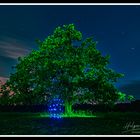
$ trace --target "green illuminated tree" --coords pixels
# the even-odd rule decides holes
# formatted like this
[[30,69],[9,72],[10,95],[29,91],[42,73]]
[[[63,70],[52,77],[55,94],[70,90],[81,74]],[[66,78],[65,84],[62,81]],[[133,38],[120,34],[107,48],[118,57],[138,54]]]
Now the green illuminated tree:
[[130,100],[130,102],[135,100],[135,97],[132,95],[126,95],[125,93],[119,92],[118,93],[118,101],[120,102],[124,102],[128,100],[129,102]]
[[14,101],[21,102],[26,104],[30,104],[43,103],[51,97],[58,95],[65,100],[65,109],[66,113],[70,113],[72,110],[72,106],[74,103],[85,102],[89,102],[103,103],[105,104],[115,102],[118,98],[118,90],[113,84],[118,81],[116,80],[124,75],[117,73],[113,70],[108,68],[109,60],[109,55],[103,56],[100,51],[96,47],[96,42],[92,38],[88,38],[83,41],[82,38],[82,34],[80,31],[76,30],[74,24],[69,24],[61,27],[57,27],[54,31],[52,35],[48,36],[44,41],[38,41],[39,50],[34,50],[27,56],[23,58],[19,58],[19,61],[15,68],[16,72],[10,76],[10,80],[6,83],[15,94],[12,98]]
[[128,95],[127,98],[130,102],[135,100],[135,97],[132,95]]
[[118,100],[122,102],[126,101],[126,94],[121,92],[118,92],[119,98],[118,96]]

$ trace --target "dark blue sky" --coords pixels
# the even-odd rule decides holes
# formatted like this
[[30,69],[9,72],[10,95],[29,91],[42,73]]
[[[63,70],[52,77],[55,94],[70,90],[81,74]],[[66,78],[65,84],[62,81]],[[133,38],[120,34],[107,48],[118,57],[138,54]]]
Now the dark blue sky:
[[93,35],[95,40],[98,41],[97,49],[101,50],[102,54],[110,54],[111,56],[110,63],[109,67],[117,71],[125,74],[125,77],[118,81],[117,85],[123,91],[133,95],[137,98],[140,98],[140,6],[136,5],[72,5],[35,5],[25,5],[27,6],[19,5],[14,6],[10,5],[0,5],[0,77],[1,79],[9,77],[11,71],[11,67],[16,64],[16,60],[18,56],[23,56],[31,52],[32,49],[38,49],[34,39],[38,39],[42,40],[46,37],[51,34],[56,27],[66,24],[74,23],[77,29],[83,33],[83,38],[89,37]]

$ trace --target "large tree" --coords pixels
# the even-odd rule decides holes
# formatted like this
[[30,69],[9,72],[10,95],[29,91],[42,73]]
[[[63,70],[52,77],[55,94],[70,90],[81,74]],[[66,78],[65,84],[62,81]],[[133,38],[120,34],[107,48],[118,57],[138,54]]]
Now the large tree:
[[52,35],[48,36],[44,41],[38,41],[39,50],[33,50],[29,55],[19,59],[19,63],[15,66],[16,72],[11,75],[9,80],[6,84],[10,90],[14,92],[12,99],[18,103],[32,104],[43,103],[50,99],[50,97],[54,97],[55,95],[59,95],[63,99],[65,103],[65,109],[66,113],[71,113],[72,105],[77,102],[82,102],[87,101],[99,103],[110,103],[115,102],[118,98],[118,90],[115,86],[115,82],[117,82],[117,79],[122,77],[123,74],[118,73],[113,70],[108,68],[109,60],[109,55],[103,56],[100,51],[96,47],[96,42],[92,38],[88,38],[83,41],[82,38],[82,34],[80,31],[76,30],[74,24],[69,24],[61,27],[57,27],[54,31]]

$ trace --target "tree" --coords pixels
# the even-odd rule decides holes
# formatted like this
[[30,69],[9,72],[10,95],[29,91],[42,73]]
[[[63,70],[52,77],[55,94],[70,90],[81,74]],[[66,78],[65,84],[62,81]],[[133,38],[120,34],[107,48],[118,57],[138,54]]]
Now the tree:
[[2,81],[0,81],[0,105],[9,105],[10,103],[10,93],[9,95],[10,91],[6,85],[7,84],[2,83]]
[[16,103],[31,104],[42,103],[46,102],[44,96],[48,100],[55,95],[59,95],[64,100],[65,104],[65,112],[69,114],[72,110],[72,105],[77,102],[92,101],[90,102],[102,103],[106,104],[114,102],[118,99],[118,89],[114,85],[115,82],[117,82],[117,79],[123,77],[123,74],[118,73],[113,70],[108,68],[109,60],[109,55],[103,56],[100,51],[96,47],[96,43],[92,37],[86,39],[82,42],[82,34],[80,31],[76,30],[74,24],[69,24],[61,27],[57,27],[54,31],[52,35],[48,36],[44,41],[38,41],[39,50],[34,50],[27,56],[23,58],[19,58],[18,64],[15,66],[16,72],[11,75],[9,80],[6,84],[9,86],[10,90],[14,92],[12,99],[16,98]]
[[126,101],[126,94],[121,92],[118,92],[119,98],[118,96],[118,100],[122,102]]
[[120,102],[124,102],[128,100],[129,102],[130,100],[130,102],[135,100],[135,97],[132,95],[127,95],[124,93],[119,91],[118,94],[118,101]]
[[130,102],[135,100],[135,97],[132,95],[128,95],[127,98],[129,102],[130,100]]

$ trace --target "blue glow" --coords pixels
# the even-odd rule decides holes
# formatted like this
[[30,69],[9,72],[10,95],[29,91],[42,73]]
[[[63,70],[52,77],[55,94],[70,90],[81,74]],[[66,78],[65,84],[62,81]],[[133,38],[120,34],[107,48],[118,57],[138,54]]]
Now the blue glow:
[[63,102],[62,104],[63,100],[57,98],[53,98],[55,99],[50,100],[49,104],[48,109],[50,116],[50,118],[53,118],[60,119],[62,114],[64,111]]

